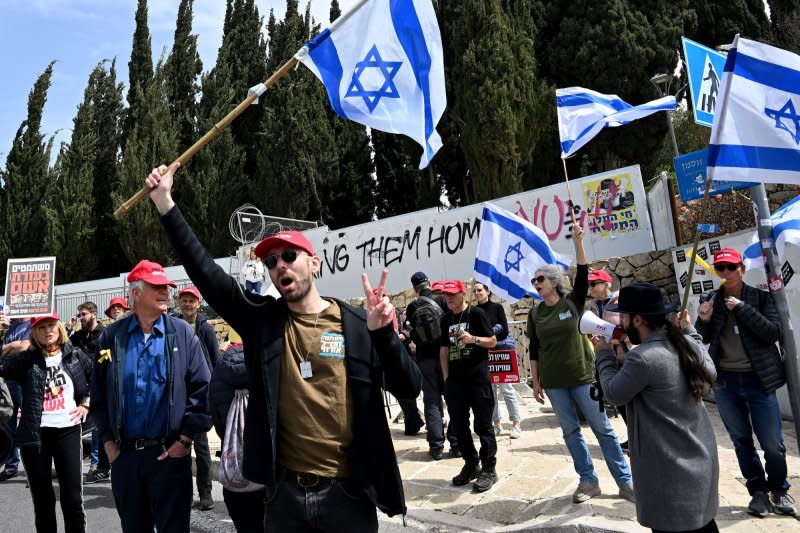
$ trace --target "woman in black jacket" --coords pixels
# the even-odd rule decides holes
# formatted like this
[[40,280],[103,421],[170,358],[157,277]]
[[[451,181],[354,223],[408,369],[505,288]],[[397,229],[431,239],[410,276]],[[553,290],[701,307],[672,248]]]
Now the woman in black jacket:
[[65,327],[55,314],[31,320],[31,347],[27,350],[0,357],[0,376],[20,382],[23,392],[22,415],[16,434],[15,443],[20,449],[33,500],[37,533],[56,533],[55,497],[52,483],[51,464],[55,464],[60,490],[60,499],[66,533],[83,533],[85,529],[85,516],[83,508],[81,476],[82,461],[81,440],[81,423],[86,420],[89,404],[89,388],[92,372],[92,362],[88,356],[69,342]]

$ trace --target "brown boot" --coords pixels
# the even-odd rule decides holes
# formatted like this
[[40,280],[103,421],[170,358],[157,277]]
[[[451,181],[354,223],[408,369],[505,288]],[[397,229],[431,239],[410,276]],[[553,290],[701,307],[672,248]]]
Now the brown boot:
[[199,509],[203,511],[207,511],[213,509],[214,503],[211,493],[201,493],[199,501]]

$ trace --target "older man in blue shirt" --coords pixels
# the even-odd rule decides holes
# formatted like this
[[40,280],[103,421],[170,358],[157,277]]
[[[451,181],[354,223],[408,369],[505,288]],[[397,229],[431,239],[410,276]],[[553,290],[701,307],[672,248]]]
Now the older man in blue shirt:
[[192,494],[190,450],[195,434],[207,432],[211,425],[208,402],[209,367],[199,341],[190,326],[183,321],[168,316],[169,287],[175,287],[157,263],[143,260],[134,267],[128,277],[134,313],[112,324],[98,340],[99,354],[95,364],[92,394],[92,412],[112,467],[112,490],[124,532],[152,531],[154,526],[160,531],[188,531]]

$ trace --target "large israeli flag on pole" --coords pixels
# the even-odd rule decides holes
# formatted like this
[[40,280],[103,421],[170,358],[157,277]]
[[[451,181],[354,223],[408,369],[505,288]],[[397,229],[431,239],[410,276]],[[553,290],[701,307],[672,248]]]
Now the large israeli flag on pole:
[[294,57],[307,66],[325,85],[332,107],[340,116],[385,132],[406,134],[424,148],[419,168],[425,168],[442,145],[440,137],[435,128],[446,107],[446,100],[441,37],[431,0],[361,0],[357,5],[304,45]]
[[737,36],[726,60],[720,90],[721,101],[716,110],[709,146],[707,177],[714,180],[741,181],[800,184],[800,56],[772,46],[741,38]]
[[660,111],[673,110],[677,107],[674,96],[668,96],[634,107],[615,95],[608,95],[580,87],[572,87],[556,90],[558,122],[561,145],[561,157],[566,158],[572,155],[600,132],[604,127],[618,127]]
[[551,249],[548,238],[543,231],[524,219],[492,204],[484,204],[478,244],[474,265],[474,276],[477,281],[484,283],[496,294],[507,301],[513,303],[528,295],[540,298],[533,287],[531,281],[537,269],[546,264],[558,264],[566,271],[569,266],[568,260]]
[[[772,214],[771,218],[773,225],[773,234],[776,251],[781,262],[785,261],[785,245],[789,243],[800,247],[800,195],[782,206]],[[747,269],[762,268],[764,264],[762,251],[757,233],[755,233],[750,245],[746,248],[743,254],[743,261]]]

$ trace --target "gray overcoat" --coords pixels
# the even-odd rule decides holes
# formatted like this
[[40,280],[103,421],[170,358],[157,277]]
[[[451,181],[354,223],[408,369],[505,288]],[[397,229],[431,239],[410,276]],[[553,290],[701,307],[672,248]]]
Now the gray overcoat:
[[[676,531],[699,529],[717,516],[719,502],[718,491],[719,467],[715,434],[703,402],[694,401],[678,358],[664,331],[657,331],[628,353],[621,369],[612,350],[598,350],[596,357],[597,369],[604,393],[609,402],[616,405],[626,404],[630,457],[636,496],[637,519],[641,525],[654,529]],[[706,368],[715,380],[717,372],[696,331],[690,327],[682,331],[703,360]]]

